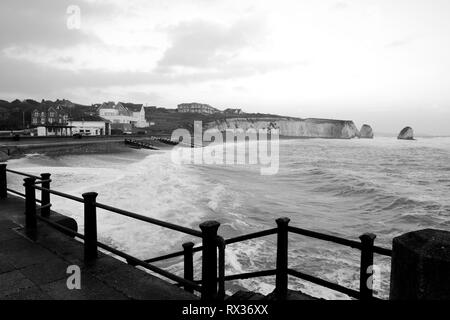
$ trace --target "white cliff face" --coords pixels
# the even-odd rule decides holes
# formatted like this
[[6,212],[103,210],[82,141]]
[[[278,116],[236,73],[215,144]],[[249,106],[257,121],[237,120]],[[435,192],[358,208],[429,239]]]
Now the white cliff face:
[[404,127],[406,128],[402,129],[398,136],[398,139],[407,140],[414,140],[414,133],[412,128],[410,127]]
[[279,129],[280,136],[315,138],[326,138],[349,139],[359,136],[359,132],[353,121],[341,120],[317,119],[305,119],[283,118],[231,118],[223,120],[219,120],[205,124],[205,129],[209,129],[214,128],[224,132],[227,129],[234,129],[239,128],[245,130],[252,128],[257,130],[262,129]]
[[373,131],[370,125],[365,124],[361,127],[360,132],[360,138],[365,138],[372,139],[374,136]]

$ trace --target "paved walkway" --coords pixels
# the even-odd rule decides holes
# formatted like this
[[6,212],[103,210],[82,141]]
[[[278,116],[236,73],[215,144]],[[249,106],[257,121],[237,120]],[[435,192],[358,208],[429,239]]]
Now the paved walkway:
[[[38,236],[35,242],[25,236],[23,226],[24,199],[8,195],[8,200],[0,200],[0,299],[69,299],[82,300],[115,299],[186,300],[198,299],[197,297],[169,283],[105,254],[99,252],[99,258],[93,266],[86,266],[83,261],[83,244],[42,223],[38,223]],[[67,289],[67,278],[71,275],[66,273],[69,265],[78,265],[81,270],[81,289]]]

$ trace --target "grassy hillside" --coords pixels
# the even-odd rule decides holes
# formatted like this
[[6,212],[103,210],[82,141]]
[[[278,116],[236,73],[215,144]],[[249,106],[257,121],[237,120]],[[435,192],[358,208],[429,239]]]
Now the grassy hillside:
[[156,111],[147,113],[146,117],[150,122],[154,122],[156,125],[151,126],[149,131],[153,134],[171,134],[171,132],[179,128],[183,128],[192,132],[194,128],[194,121],[202,121],[204,124],[210,122],[232,118],[263,118],[267,117],[276,118],[286,117],[271,114],[249,113],[239,115],[231,114],[223,114],[219,113],[215,114],[207,115],[192,113],[180,113],[166,109],[164,111],[160,107]]

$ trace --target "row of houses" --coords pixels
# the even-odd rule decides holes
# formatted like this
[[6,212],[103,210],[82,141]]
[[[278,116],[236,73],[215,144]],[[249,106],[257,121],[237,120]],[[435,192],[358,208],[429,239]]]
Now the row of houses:
[[78,134],[87,135],[109,135],[115,130],[122,132],[130,131],[134,128],[144,128],[150,125],[145,116],[145,107],[141,104],[105,102],[97,105],[93,105],[90,109],[83,112],[73,112],[70,107],[57,103],[50,106],[43,104],[32,111],[31,123],[33,127],[37,128],[37,136],[62,136]]
[[207,115],[219,113],[232,114],[242,114],[242,109],[226,109],[222,111],[207,104],[195,103],[181,103],[177,109],[168,109],[138,104],[120,102],[116,103],[111,101],[89,106],[78,105],[66,100],[47,101],[43,100],[39,102],[32,100],[26,100],[22,101],[16,100],[10,103],[6,101],[0,100],[0,130],[10,129],[31,128],[34,133],[40,136],[67,135],[81,134],[86,135],[108,135],[114,132],[130,132],[137,128],[148,128],[156,123],[150,121],[152,113],[164,112],[175,113],[194,113]]

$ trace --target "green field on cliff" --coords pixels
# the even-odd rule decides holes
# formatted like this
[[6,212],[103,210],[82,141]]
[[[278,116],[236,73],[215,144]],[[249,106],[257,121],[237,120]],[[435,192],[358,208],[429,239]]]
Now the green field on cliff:
[[183,128],[193,132],[194,125],[194,121],[202,121],[204,124],[210,122],[227,119],[236,118],[288,118],[293,119],[295,118],[271,114],[254,113],[236,114],[227,114],[219,113],[207,115],[194,113],[180,113],[172,111],[172,110],[160,108],[156,111],[146,114],[147,119],[155,124],[151,126],[149,131],[153,134],[171,134],[172,131],[181,128]]

